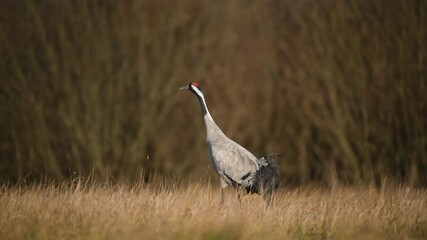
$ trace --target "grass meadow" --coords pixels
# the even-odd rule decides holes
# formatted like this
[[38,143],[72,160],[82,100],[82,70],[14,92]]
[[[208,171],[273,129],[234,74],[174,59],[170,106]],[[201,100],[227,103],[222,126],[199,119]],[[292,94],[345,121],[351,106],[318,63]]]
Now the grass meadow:
[[399,186],[385,186],[381,189],[337,187],[330,189],[309,186],[292,189],[281,188],[274,197],[274,204],[266,209],[260,195],[243,195],[240,204],[233,189],[226,191],[226,202],[220,209],[219,202],[219,189],[203,181],[193,181],[187,184],[176,182],[170,185],[159,179],[150,183],[142,183],[131,186],[124,184],[96,184],[77,180],[67,183],[22,184],[11,187],[4,185],[0,187],[0,235],[2,239],[425,239],[427,235],[427,191]]
[[[203,1],[195,0],[38,0],[16,1],[0,0],[0,239],[427,239],[427,0],[339,1],[335,0],[313,1],[276,0],[260,1],[234,0]],[[225,206],[220,209],[216,175],[209,163],[205,140],[205,128],[196,98],[189,93],[176,90],[192,81],[200,81],[211,114],[225,134],[258,156],[278,152],[282,181],[273,206],[265,209],[259,196],[245,196],[239,205],[233,190],[228,191]],[[91,176],[88,181],[75,176]]]

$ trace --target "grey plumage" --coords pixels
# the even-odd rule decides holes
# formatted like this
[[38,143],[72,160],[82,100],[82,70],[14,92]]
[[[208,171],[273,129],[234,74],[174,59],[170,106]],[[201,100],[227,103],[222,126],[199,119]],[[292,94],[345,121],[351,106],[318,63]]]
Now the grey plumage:
[[245,189],[247,193],[257,193],[262,195],[268,206],[270,204],[272,195],[279,185],[280,177],[279,168],[275,160],[276,155],[270,155],[258,159],[251,153],[237,143],[227,137],[216,124],[208,111],[204,96],[200,89],[198,82],[192,82],[187,86],[180,89],[188,89],[195,94],[200,103],[206,127],[206,141],[210,158],[213,165],[220,179],[221,189],[221,205],[223,202],[223,189],[230,185],[236,188],[241,188]]

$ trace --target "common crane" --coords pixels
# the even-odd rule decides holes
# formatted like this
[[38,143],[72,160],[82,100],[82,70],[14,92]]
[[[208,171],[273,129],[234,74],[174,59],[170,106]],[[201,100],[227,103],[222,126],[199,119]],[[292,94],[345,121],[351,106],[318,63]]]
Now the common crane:
[[[250,152],[234,141],[228,138],[217,125],[210,114],[203,94],[199,86],[199,82],[192,82],[187,86],[180,88],[182,90],[188,90],[195,94],[200,103],[206,127],[206,143],[211,161],[219,177],[221,186],[220,201],[220,205],[223,205],[224,199],[224,190],[227,186],[231,185],[238,190],[241,188],[245,189],[247,193],[257,193],[262,194],[267,206],[271,203],[273,192],[277,190],[279,184],[280,178],[279,168],[275,160],[276,155],[270,155],[259,158],[256,157]],[[239,200],[241,199],[238,193]]]

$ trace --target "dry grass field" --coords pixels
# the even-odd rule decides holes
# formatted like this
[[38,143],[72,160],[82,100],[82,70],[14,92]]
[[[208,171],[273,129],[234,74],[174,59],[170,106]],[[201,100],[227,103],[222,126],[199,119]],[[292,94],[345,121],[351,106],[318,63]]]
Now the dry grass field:
[[[232,239],[427,239],[427,27],[427,0],[342,1],[302,1],[284,0],[256,1],[238,0],[234,1],[162,0],[29,0],[25,1],[0,1],[0,239]],[[215,175],[209,163],[205,140],[205,128],[197,100],[189,94],[176,90],[192,81],[200,81],[212,116],[225,134],[258,156],[274,152],[280,154],[282,186],[276,195],[274,205],[266,210],[259,195],[244,196],[240,204],[233,189],[228,191],[225,207],[219,208],[219,188],[205,179]],[[90,179],[67,180],[90,175]]]
[[36,184],[9,187],[4,184],[0,189],[0,239],[261,239],[427,239],[427,191],[395,186],[379,189],[338,187],[334,189],[307,187],[280,190],[275,196],[275,204],[266,210],[260,197],[256,195],[245,195],[240,204],[235,197],[235,192],[231,189],[227,192],[225,205],[220,209],[218,189],[208,183],[201,182],[194,184],[167,184],[161,181],[155,183],[130,186],[125,184],[113,185],[86,184],[80,181],[67,184]]

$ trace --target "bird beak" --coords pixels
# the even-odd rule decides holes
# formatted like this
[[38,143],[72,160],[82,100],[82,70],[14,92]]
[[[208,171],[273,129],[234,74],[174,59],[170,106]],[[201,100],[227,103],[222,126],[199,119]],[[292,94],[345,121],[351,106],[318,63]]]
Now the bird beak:
[[179,88],[179,90],[188,90],[189,89],[188,86],[184,86],[184,87]]

